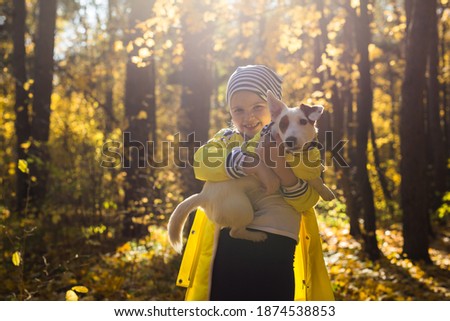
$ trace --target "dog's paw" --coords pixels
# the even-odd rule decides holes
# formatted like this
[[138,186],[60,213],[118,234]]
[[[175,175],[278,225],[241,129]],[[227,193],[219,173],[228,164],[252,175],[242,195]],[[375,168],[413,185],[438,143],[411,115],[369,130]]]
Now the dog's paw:
[[229,233],[231,237],[240,239],[244,239],[249,240],[255,242],[261,242],[266,240],[267,238],[267,234],[263,232],[253,231],[246,230],[245,228],[235,229],[232,228]]
[[251,240],[255,242],[262,242],[266,240],[267,238],[267,234],[263,232],[252,232],[252,238]]

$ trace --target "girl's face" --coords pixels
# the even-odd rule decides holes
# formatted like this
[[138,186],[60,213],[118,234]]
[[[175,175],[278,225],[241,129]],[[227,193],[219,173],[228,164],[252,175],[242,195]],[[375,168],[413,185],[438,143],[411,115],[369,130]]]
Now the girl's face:
[[247,138],[251,138],[261,130],[266,125],[270,123],[271,119],[270,112],[266,101],[265,101],[256,94],[250,91],[238,91],[231,97],[230,106],[230,111],[232,120],[239,132]]

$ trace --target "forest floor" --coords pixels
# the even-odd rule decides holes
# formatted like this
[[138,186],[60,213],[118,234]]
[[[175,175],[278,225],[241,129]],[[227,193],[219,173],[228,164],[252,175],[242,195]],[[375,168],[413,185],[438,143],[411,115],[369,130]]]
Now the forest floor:
[[[11,262],[11,253],[4,252],[5,264],[0,267],[0,277],[4,280],[0,290],[2,300],[126,300],[146,300],[172,301],[183,300],[185,289],[175,286],[176,277],[181,260],[181,256],[175,253],[168,243],[165,226],[150,226],[148,237],[138,240],[117,244],[115,238],[98,242],[89,241],[80,241],[78,249],[74,246],[48,246],[55,255],[45,256],[40,254],[30,258],[31,249],[22,258],[24,263],[15,267]],[[377,229],[377,237],[382,256],[378,261],[373,262],[367,259],[360,243],[349,234],[348,224],[344,221],[331,223],[319,214],[320,229],[322,236],[324,254],[335,295],[337,300],[397,300],[446,301],[450,300],[450,227],[435,228],[436,236],[431,242],[429,251],[433,264],[428,264],[413,262],[402,256],[402,239],[401,226],[392,226],[388,229]],[[55,264],[56,257],[65,256],[61,263]]]
[[[360,243],[351,236],[346,226],[328,226],[321,217],[320,224],[323,241],[323,249],[335,295],[337,300],[406,300],[435,301],[450,300],[450,259],[449,254],[450,232],[447,228],[436,231],[436,237],[431,243],[429,251],[433,264],[415,263],[401,256],[403,237],[399,226],[393,226],[389,229],[381,229],[376,232],[382,254],[378,261],[372,262],[365,257]],[[119,247],[114,253],[102,256],[101,263],[90,269],[92,271],[84,275],[83,279],[87,281],[85,285],[94,291],[83,299],[169,300],[183,300],[184,289],[175,287],[176,275],[181,257],[173,252],[166,240],[165,229],[154,227],[147,238],[137,243],[128,242]],[[100,287],[96,280],[102,282]]]
[[436,231],[436,238],[431,241],[429,253],[434,264],[427,264],[419,262],[413,262],[402,256],[403,239],[400,227],[395,225],[388,229],[377,229],[377,236],[379,247],[382,253],[381,258],[375,262],[368,260],[362,250],[361,244],[350,235],[348,228],[330,227],[321,222],[321,230],[323,234],[323,249],[335,294],[337,300],[409,300],[432,301],[450,300],[450,259],[449,255],[450,235],[448,228]]

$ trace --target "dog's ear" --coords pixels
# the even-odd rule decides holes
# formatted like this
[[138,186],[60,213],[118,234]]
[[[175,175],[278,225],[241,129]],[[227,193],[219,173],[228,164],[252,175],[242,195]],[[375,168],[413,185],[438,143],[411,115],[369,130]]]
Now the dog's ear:
[[269,90],[267,92],[267,99],[268,105],[271,115],[272,120],[276,119],[280,114],[286,106],[281,100],[277,99],[273,93]]
[[323,113],[324,107],[320,105],[312,105],[314,106],[307,105],[302,103],[300,107],[303,112],[304,112],[306,117],[311,121],[314,122],[318,120],[321,116]]

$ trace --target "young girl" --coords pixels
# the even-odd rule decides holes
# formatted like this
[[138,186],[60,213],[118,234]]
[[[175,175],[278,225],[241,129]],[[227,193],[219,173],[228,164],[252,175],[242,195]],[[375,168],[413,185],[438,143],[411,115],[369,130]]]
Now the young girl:
[[[238,179],[247,175],[256,175],[267,193],[262,193],[260,189],[248,192],[255,209],[254,220],[247,228],[267,233],[267,239],[261,242],[255,242],[230,237],[228,229],[222,229],[218,235],[214,235],[214,225],[201,210],[197,211],[184,254],[177,282],[179,286],[187,287],[186,300],[334,300],[328,275],[323,258],[320,237],[313,207],[318,200],[318,193],[308,186],[306,182],[297,178],[289,166],[280,166],[270,169],[262,161],[255,166],[252,158],[242,149],[238,147],[252,139],[259,139],[259,133],[271,120],[267,102],[266,91],[270,90],[281,100],[281,78],[274,72],[263,65],[251,65],[238,68],[230,77],[227,87],[227,99],[234,128],[222,129],[206,144],[199,149],[194,156],[196,162],[195,171],[196,178],[205,181],[221,181],[229,179]],[[285,164],[284,157],[270,153],[271,159],[278,164]],[[211,150],[215,150],[215,163],[210,160]]]

